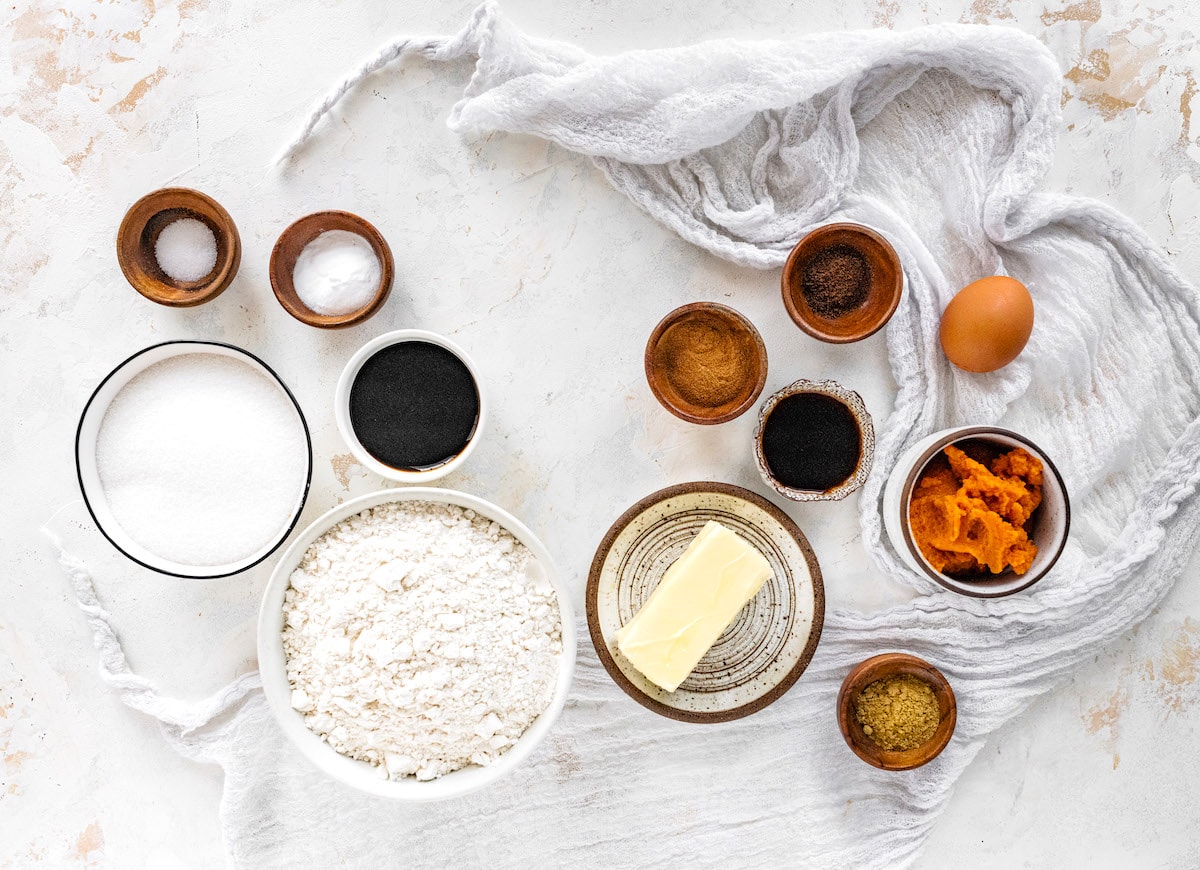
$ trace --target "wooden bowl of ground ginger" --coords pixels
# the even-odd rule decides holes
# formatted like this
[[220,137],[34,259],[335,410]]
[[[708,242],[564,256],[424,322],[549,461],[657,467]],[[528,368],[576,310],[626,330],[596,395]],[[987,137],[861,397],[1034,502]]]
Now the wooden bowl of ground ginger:
[[940,754],[950,740],[956,724],[956,703],[953,691],[943,675],[928,662],[906,653],[885,653],[868,659],[852,669],[844,681],[838,696],[837,713],[840,731],[851,749],[862,761],[885,770],[909,770],[925,764]]

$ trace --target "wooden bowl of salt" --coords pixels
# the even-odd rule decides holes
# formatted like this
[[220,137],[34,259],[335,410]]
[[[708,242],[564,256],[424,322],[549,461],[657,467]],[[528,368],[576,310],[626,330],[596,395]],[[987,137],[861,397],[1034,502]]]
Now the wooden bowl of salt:
[[366,321],[384,305],[390,293],[394,277],[394,263],[391,250],[383,236],[370,222],[350,212],[331,210],[311,214],[297,220],[283,231],[272,250],[269,267],[270,282],[278,302],[291,316],[308,325],[325,329],[350,327]]
[[116,244],[118,262],[127,280],[139,294],[159,304],[174,307],[192,307],[214,299],[226,290],[238,272],[241,256],[240,236],[232,217],[220,204],[206,194],[187,188],[164,188],[145,195],[131,206],[120,224]]

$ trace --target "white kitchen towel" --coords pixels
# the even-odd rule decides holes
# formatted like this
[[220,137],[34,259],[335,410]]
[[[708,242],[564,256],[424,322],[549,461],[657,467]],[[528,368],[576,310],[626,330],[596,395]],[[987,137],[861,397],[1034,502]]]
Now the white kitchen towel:
[[[909,289],[886,332],[899,397],[877,443],[874,469],[861,497],[861,538],[880,569],[913,585],[921,593],[911,604],[878,614],[830,613],[812,666],[786,697],[746,720],[701,729],[659,718],[630,702],[610,682],[584,640],[575,688],[558,726],[529,764],[482,794],[429,806],[401,806],[355,794],[297,761],[272,721],[251,675],[195,712],[179,707],[130,674],[83,566],[61,555],[95,629],[106,675],[137,708],[159,717],[180,752],[225,768],[222,829],[237,866],[676,866],[902,867],[911,864],[958,777],[988,736],[1100,648],[1129,630],[1164,597],[1196,543],[1200,470],[1200,317],[1197,295],[1140,229],[1105,205],[1037,190],[1051,161],[1059,128],[1060,74],[1039,42],[1011,29],[941,25],[905,32],[841,32],[770,42],[725,41],[605,57],[521,34],[489,2],[453,37],[397,40],[353,73],[318,106],[282,159],[303,159],[299,147],[341,95],[371,70],[413,51],[435,59],[476,56],[475,72],[449,123],[465,133],[496,129],[536,135],[592,157],[619,191],[686,239],[736,263],[777,268],[804,231],[827,220],[850,219],[876,226],[892,240],[908,273]],[[948,593],[906,570],[880,534],[882,484],[902,448],[944,424],[998,422],[1029,435],[1053,457],[1066,478],[1074,509],[1071,540],[1054,571],[1030,592],[999,600],[974,600]],[[839,683],[853,663],[880,649],[906,649],[936,662],[956,688],[960,704],[957,734],[940,758],[915,772],[885,773],[864,765],[845,749],[831,712]],[[936,344],[939,313],[956,290],[975,277],[1009,272],[1030,286],[1038,317],[1027,352],[1002,372],[977,376],[952,369]]]

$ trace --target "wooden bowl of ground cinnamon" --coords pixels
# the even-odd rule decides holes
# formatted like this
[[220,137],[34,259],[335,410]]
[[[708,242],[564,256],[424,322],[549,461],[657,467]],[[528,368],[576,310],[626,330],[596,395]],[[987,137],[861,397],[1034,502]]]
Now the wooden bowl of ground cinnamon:
[[904,284],[904,274],[896,252],[882,235],[865,226],[843,222],[821,226],[804,237],[791,252],[783,270],[781,284],[783,300],[789,315],[798,326],[814,338],[831,343],[850,343],[866,338],[883,327],[898,307]]
[[862,760],[884,770],[908,770],[921,766],[936,757],[948,744],[956,724],[956,701],[953,691],[943,675],[932,665],[918,657],[903,653],[885,653],[868,659],[852,669],[843,682],[837,701],[837,718],[842,735],[853,752]]
[[679,418],[696,424],[719,424],[735,419],[753,405],[764,387],[767,373],[767,352],[761,336],[749,320],[735,310],[717,303],[697,302],[675,309],[658,323],[647,342],[644,359],[647,380],[654,395],[665,408]]

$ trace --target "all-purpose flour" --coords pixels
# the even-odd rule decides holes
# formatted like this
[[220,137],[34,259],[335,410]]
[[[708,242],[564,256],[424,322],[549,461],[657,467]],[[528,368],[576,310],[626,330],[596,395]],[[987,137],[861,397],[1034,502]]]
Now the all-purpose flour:
[[511,747],[552,700],[562,645],[560,616],[555,593],[526,547],[498,524],[461,507],[425,502],[390,502],[344,520],[314,541],[293,573],[285,596],[283,641],[294,708],[303,713],[307,726],[342,754],[380,766],[382,777],[432,779],[471,764],[488,765]]

